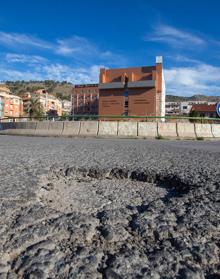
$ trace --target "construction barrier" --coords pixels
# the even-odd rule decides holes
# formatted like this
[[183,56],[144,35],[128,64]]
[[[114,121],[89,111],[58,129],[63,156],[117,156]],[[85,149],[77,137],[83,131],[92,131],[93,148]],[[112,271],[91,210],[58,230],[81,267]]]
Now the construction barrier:
[[198,138],[213,138],[212,130],[211,128],[211,124],[197,124],[196,122],[195,127],[195,131],[197,139]]
[[176,123],[158,123],[158,136],[161,136],[167,138],[176,138],[178,136],[177,133],[177,127]]
[[50,136],[61,136],[62,132],[63,132],[64,122],[62,121],[52,121],[49,123],[49,127],[48,134]]
[[16,129],[12,131],[12,133],[10,134],[19,135],[34,135],[35,133],[37,122],[19,122],[15,123],[15,125]]
[[16,128],[15,122],[1,122],[0,125],[0,134],[12,134],[13,132]]
[[84,136],[89,136],[120,137],[124,138],[129,137],[137,138],[135,137],[152,138],[158,137],[171,138],[177,138],[177,137],[185,139],[206,138],[220,138],[220,124],[209,124],[175,123],[140,122],[110,121],[68,121],[63,122],[61,121],[52,122],[46,121],[41,121],[37,122],[32,121],[28,122],[0,122],[0,134],[11,135],[25,135],[48,136],[68,136],[72,137],[77,135]]
[[153,138],[157,137],[158,133],[157,132],[157,122],[139,122],[138,125],[138,136],[142,137],[146,137]]
[[177,131],[178,137],[183,138],[195,139],[196,138],[195,129],[195,125],[191,123],[177,123]]
[[123,137],[137,137],[138,133],[137,135],[137,122],[125,122],[119,121],[118,124],[118,136]]
[[49,125],[49,121],[39,121],[38,123],[37,121],[36,132],[35,130],[35,135],[40,136],[46,136],[48,135]]
[[79,135],[86,136],[97,136],[98,132],[99,122],[97,121],[81,121],[80,131]]
[[216,138],[220,138],[220,124],[212,124],[211,127],[213,136]]
[[66,121],[65,123],[64,121],[64,128],[62,134],[63,136],[72,137],[70,136],[75,136],[79,135],[80,127],[80,123],[81,125],[80,121],[69,121],[71,122]]
[[100,122],[99,123],[99,128],[98,135],[103,136],[117,136],[118,130],[118,122],[116,121],[102,121]]

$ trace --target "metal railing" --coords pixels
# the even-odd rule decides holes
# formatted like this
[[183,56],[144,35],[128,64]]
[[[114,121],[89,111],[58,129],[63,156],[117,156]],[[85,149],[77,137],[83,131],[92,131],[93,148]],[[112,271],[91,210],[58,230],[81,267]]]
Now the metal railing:
[[103,115],[72,115],[68,116],[55,116],[31,117],[9,117],[0,119],[0,122],[11,122],[32,121],[40,121],[44,120],[61,121],[77,121],[96,120],[103,121],[107,120],[111,121],[115,120],[120,121],[131,121],[138,120],[144,122],[161,121],[159,120],[166,122],[178,122],[211,123],[219,123],[220,125],[220,118],[197,117],[177,116],[162,116],[164,117],[158,116],[135,116]]

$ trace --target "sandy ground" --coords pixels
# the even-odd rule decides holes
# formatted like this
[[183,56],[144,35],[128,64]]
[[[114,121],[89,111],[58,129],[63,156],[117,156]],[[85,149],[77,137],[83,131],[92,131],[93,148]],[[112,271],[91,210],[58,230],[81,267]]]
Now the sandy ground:
[[220,142],[210,141],[117,140],[48,138],[32,137],[0,136],[0,278],[151,278],[199,278],[211,279],[220,278],[220,263],[219,259],[220,241]]

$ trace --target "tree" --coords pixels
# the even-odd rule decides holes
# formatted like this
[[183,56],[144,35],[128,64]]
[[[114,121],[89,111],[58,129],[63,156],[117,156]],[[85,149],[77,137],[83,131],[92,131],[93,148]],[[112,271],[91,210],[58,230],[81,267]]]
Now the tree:
[[31,98],[27,107],[25,111],[27,114],[28,112],[28,116],[32,118],[36,117],[40,117],[45,116],[44,108],[43,107],[39,100],[40,99],[35,98]]
[[[196,118],[196,117],[200,118],[203,116],[197,111],[192,110],[189,114],[189,117],[195,117]],[[190,119],[190,122],[194,123],[198,123],[196,122],[200,123],[201,121],[201,119],[194,119]]]

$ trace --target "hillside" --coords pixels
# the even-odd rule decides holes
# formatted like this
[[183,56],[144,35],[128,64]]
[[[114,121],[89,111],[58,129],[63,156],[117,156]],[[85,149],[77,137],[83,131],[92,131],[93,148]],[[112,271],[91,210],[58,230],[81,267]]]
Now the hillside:
[[203,101],[216,102],[220,102],[220,96],[211,96],[199,95],[195,95],[188,97],[180,96],[170,95],[166,95],[166,102],[175,102],[192,101]]
[[58,97],[61,99],[69,99],[70,101],[70,96],[72,91],[73,85],[70,83],[63,81],[64,82],[59,82],[51,80],[46,80],[44,81],[27,81],[29,82],[23,81],[7,81],[6,84],[10,89],[13,94],[18,95],[19,95],[25,92],[31,92],[35,91],[39,89],[43,89],[43,88],[53,95]]

